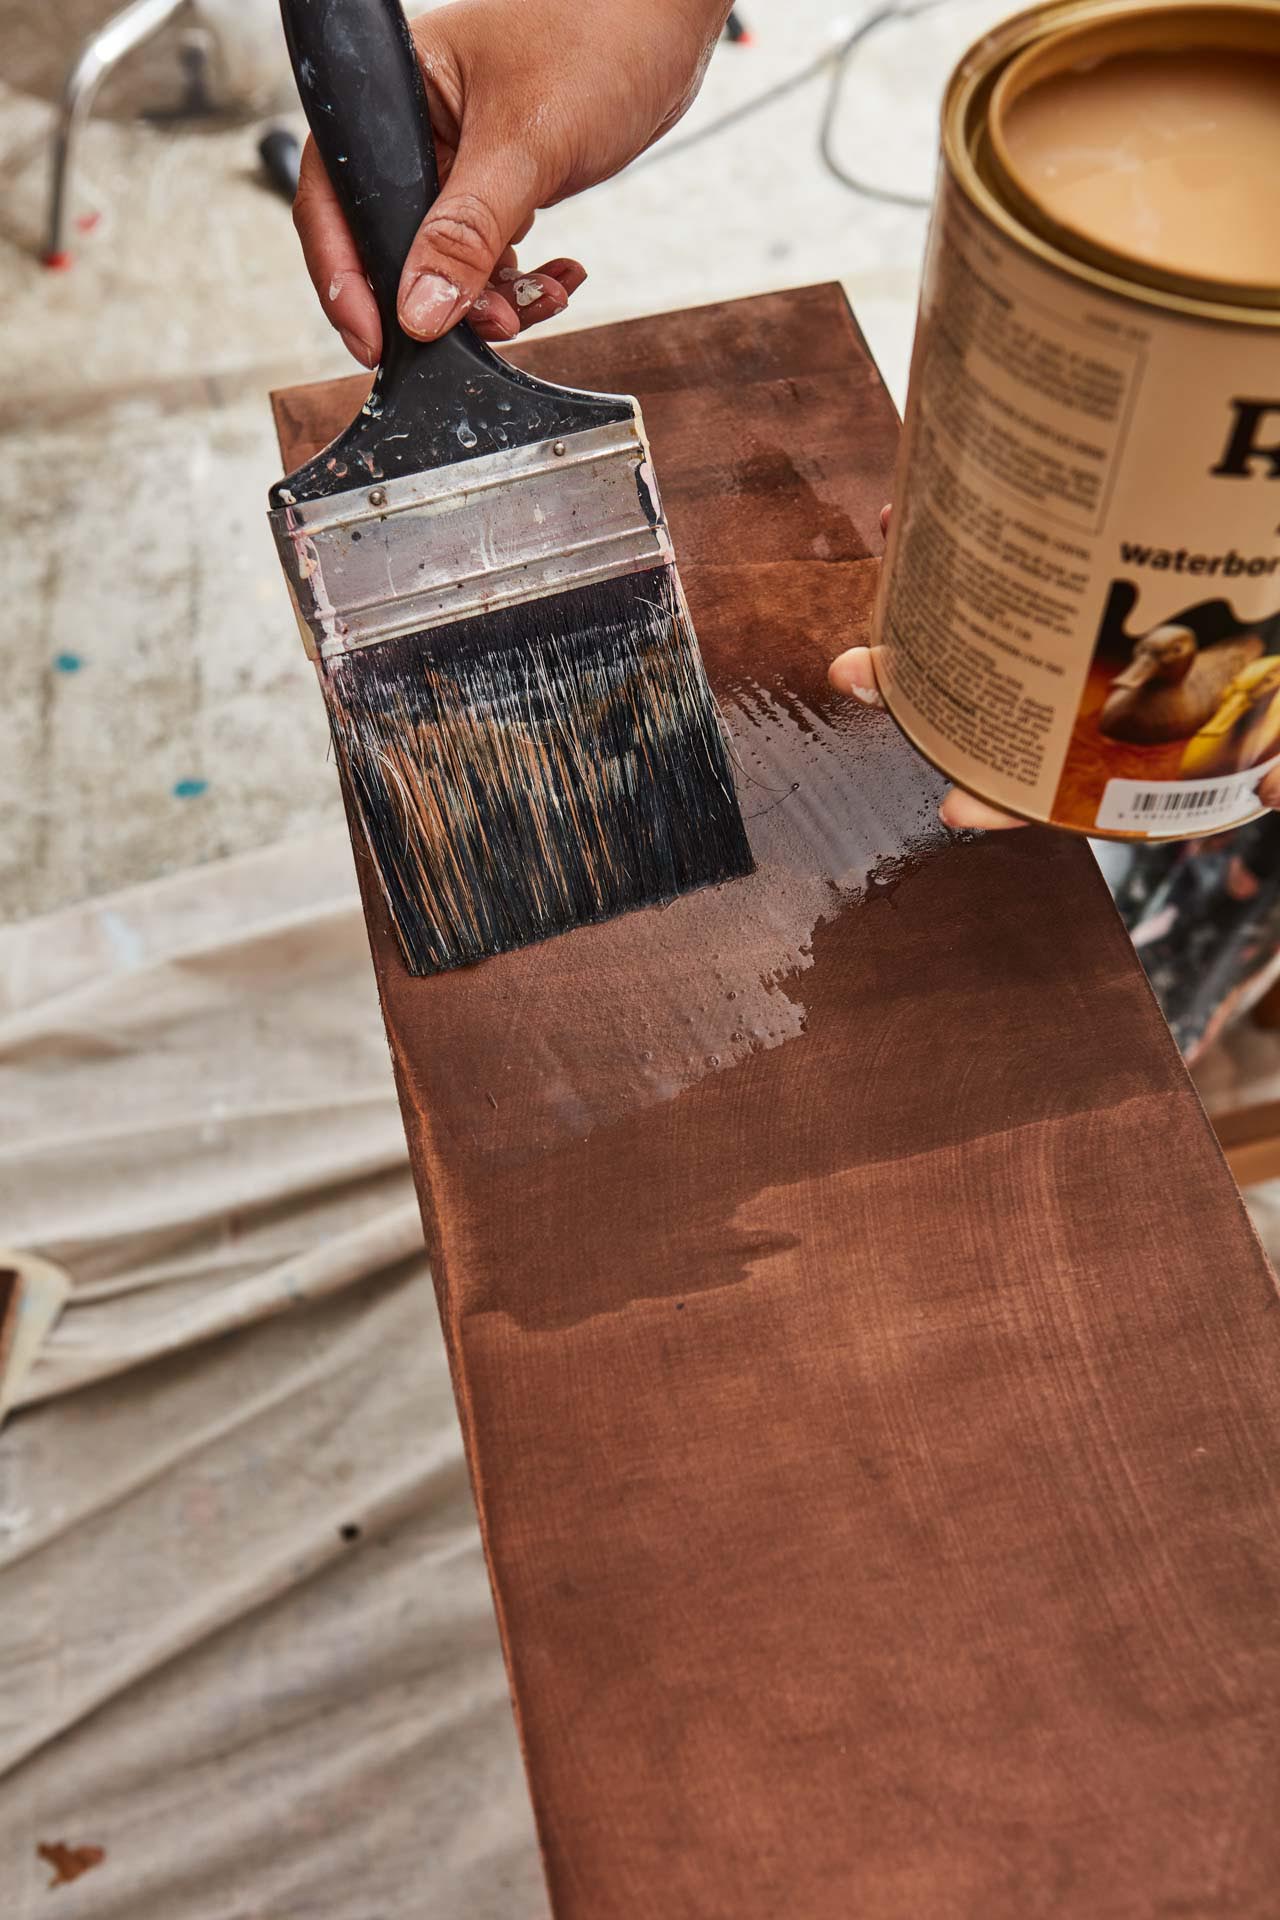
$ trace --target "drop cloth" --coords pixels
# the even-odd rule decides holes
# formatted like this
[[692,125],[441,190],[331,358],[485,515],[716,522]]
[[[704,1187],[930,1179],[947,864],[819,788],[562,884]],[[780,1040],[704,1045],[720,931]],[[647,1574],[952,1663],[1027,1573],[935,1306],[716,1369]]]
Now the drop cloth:
[[[71,1272],[73,1297],[0,1437],[0,1906],[6,1920],[360,1920],[539,1920],[547,1906],[345,834],[336,829],[67,910],[0,933],[0,1240],[39,1251]],[[58,1887],[41,1847],[103,1850],[92,1866]]]

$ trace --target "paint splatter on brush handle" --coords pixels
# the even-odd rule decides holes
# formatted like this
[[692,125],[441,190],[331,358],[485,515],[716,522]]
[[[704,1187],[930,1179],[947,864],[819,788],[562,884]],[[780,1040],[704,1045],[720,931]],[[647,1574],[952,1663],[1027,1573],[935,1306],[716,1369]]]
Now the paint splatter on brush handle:
[[405,17],[397,0],[281,0],[281,14],[299,92],[316,145],[356,241],[380,310],[385,338],[396,332],[396,296],[402,267],[412,239],[438,192],[438,176],[424,85]]

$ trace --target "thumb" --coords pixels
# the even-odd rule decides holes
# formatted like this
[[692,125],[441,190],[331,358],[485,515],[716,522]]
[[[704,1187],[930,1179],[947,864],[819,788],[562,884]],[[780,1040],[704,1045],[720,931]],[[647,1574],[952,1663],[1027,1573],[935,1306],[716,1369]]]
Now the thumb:
[[440,337],[476,302],[513,235],[529,220],[536,207],[537,191],[534,170],[525,154],[486,139],[483,131],[466,129],[446,183],[418,231],[405,262],[398,295],[398,315],[403,329],[414,338],[428,340]]

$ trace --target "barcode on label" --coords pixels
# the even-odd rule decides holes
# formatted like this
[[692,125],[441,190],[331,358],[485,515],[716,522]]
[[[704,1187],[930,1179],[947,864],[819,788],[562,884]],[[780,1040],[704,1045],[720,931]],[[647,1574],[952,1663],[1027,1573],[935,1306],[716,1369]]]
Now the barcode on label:
[[1150,783],[1119,779],[1109,780],[1096,816],[1096,827],[1103,831],[1136,831],[1154,835],[1178,835],[1217,831],[1250,818],[1258,812],[1256,789],[1261,778],[1280,761],[1275,759],[1225,779]]
[[1141,814],[1196,811],[1217,806],[1227,802],[1234,803],[1239,796],[1237,785],[1231,784],[1193,792],[1148,790],[1137,795],[1131,803],[1132,809]]

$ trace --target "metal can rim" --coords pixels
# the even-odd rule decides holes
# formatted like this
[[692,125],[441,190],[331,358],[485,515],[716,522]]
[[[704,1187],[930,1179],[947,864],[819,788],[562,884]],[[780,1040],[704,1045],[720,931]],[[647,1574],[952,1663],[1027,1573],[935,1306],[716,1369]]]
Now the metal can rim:
[[1008,166],[994,163],[990,106],[999,83],[1014,62],[1060,36],[1141,17],[1161,26],[1185,16],[1256,16],[1269,22],[1280,18],[1280,7],[1243,0],[1049,0],[1004,20],[970,48],[954,72],[943,103],[941,148],[949,171],[972,205],[1018,245],[1061,273],[1090,282],[1108,294],[1192,318],[1253,327],[1280,328],[1280,289],[1264,289],[1265,300],[1253,299],[1237,284],[1193,280],[1094,246],[1036,208],[1029,196],[1010,189]]

